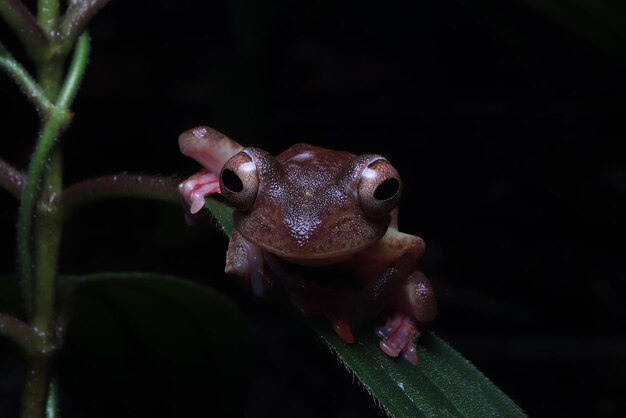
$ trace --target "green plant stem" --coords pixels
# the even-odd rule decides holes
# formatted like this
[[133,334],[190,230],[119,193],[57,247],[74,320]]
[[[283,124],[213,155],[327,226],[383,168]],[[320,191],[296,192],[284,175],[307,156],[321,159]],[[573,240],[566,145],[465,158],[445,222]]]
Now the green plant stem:
[[37,76],[40,83],[48,98],[53,100],[57,97],[63,75],[63,65],[65,56],[58,54],[56,46],[58,43],[58,37],[57,33],[60,10],[60,0],[37,0],[37,22],[51,40],[51,44],[45,59],[40,61],[37,67]]
[[88,179],[74,184],[66,188],[61,196],[60,205],[63,219],[68,220],[81,206],[101,200],[113,198],[127,198],[125,197],[151,199],[165,202],[178,203],[180,198],[177,192],[177,186],[180,180],[137,174],[123,174]]
[[68,50],[74,43],[77,37],[83,30],[90,21],[110,0],[92,0],[90,1],[75,1],[70,5],[59,26],[59,30],[62,40],[62,51]]
[[36,62],[41,62],[47,51],[50,41],[43,29],[39,25],[36,20],[26,7],[18,0],[0,0],[0,16],[4,19],[20,40],[26,49],[30,57]]
[[41,28],[42,28],[49,33],[57,29],[58,21],[60,10],[60,4],[59,0],[38,0],[37,5],[37,20]]
[[[55,313],[54,308],[57,261],[60,241],[60,227],[54,202],[49,199],[61,190],[55,190],[57,182],[48,178],[41,182],[48,162],[48,177],[60,171],[60,160],[53,158],[49,160],[48,155],[56,138],[68,122],[65,112],[54,111],[46,122],[39,139],[29,169],[18,216],[18,247],[22,278],[22,286],[27,304],[27,308],[34,328],[42,337],[48,346],[53,347],[55,343],[54,326]],[[26,356],[26,371],[22,401],[21,418],[43,418],[47,401],[50,376],[52,349],[47,351]],[[33,229],[33,214],[36,213],[36,221]],[[32,246],[35,252],[34,263],[31,251]],[[39,184],[45,189],[40,193]]]
[[73,57],[64,83],[56,102],[56,105],[61,108],[69,108],[77,92],[83,77],[88,60],[90,48],[89,37],[86,32],[79,37],[75,47]]
[[[18,216],[18,257],[20,268],[22,288],[25,296],[26,307],[34,329],[43,339],[46,349],[26,356],[26,372],[21,412],[21,418],[43,418],[50,403],[51,362],[56,341],[55,328],[56,322],[55,307],[58,260],[62,229],[62,221],[59,215],[58,197],[62,191],[62,156],[60,148],[55,148],[56,139],[69,124],[71,119],[69,109],[77,91],[86,66],[89,49],[89,38],[84,33],[78,40],[66,78],[61,87],[64,57],[52,54],[52,58],[39,64],[37,72],[40,84],[48,99],[57,98],[56,105],[50,113],[42,128],[27,174]],[[54,31],[56,27],[59,7],[58,0],[39,0],[39,21],[47,30]]]
[[43,341],[40,336],[35,332],[31,326],[12,316],[0,313],[0,335],[11,341],[19,347],[23,353],[30,355],[45,350]]
[[50,368],[51,370],[50,353],[46,354],[29,356],[26,360],[27,363],[24,387],[22,395],[21,418],[43,418],[45,415],[50,379]]
[[[83,34],[78,40],[68,74],[59,94],[56,106],[48,106],[48,117],[41,131],[22,191],[22,200],[18,216],[18,260],[20,268],[23,292],[27,311],[31,314],[32,296],[32,281],[33,258],[31,253],[32,221],[34,211],[39,195],[39,190],[46,163],[57,137],[70,121],[70,114],[68,109],[77,91],[86,66],[89,50],[89,39],[87,34]],[[62,71],[62,61],[56,60],[40,66],[39,74],[43,91],[37,89],[38,96],[45,99],[49,104],[49,97],[54,97],[58,93]],[[57,190],[51,190],[50,195],[60,194],[60,181]],[[55,160],[57,165],[61,164],[60,154]],[[51,207],[47,206],[40,215],[45,215],[45,210]],[[36,86],[33,80],[32,86]]]
[[[56,98],[58,94],[60,86],[60,82],[57,80],[61,80],[63,76],[63,69],[64,59],[60,57],[54,57],[53,59],[41,63],[37,68],[37,78],[42,89],[48,98]],[[58,108],[64,108],[59,106],[57,101]]]
[[62,234],[62,224],[58,204],[58,197],[62,190],[62,166],[61,151],[57,148],[53,153],[49,162],[47,174],[44,179],[42,192],[36,208],[34,253],[35,257],[33,315],[33,327],[43,333],[46,339],[54,342],[55,332],[55,318],[56,283],[58,272],[58,264],[59,252]]
[[19,199],[21,194],[24,181],[24,174],[17,169],[6,162],[0,158],[0,187],[5,189],[11,194]]
[[48,401],[46,407],[46,418],[59,418],[60,416],[58,402],[58,385],[54,377],[50,382],[49,388]]
[[18,228],[17,232],[18,244],[18,257],[22,287],[27,311],[32,317],[32,291],[33,279],[32,275],[33,263],[31,248],[32,228],[34,211],[40,194],[39,188],[49,154],[54,142],[61,131],[67,124],[68,119],[65,112],[54,111],[45,123],[41,132],[31,161],[22,193],[21,202],[18,214]]
[[10,75],[23,91],[28,99],[32,101],[42,116],[45,117],[49,115],[54,105],[48,98],[38,84],[18,62],[10,55],[4,46],[0,42],[0,68]]
[[[35,151],[31,160],[22,194],[22,200],[18,215],[18,229],[17,233],[18,247],[18,258],[21,279],[27,312],[32,313],[32,266],[33,258],[31,252],[32,222],[34,212],[39,195],[39,191],[44,169],[57,137],[60,133],[70,123],[70,114],[68,108],[76,93],[87,62],[89,47],[88,35],[84,34],[79,38],[65,83],[60,90],[59,97],[57,104],[44,124],[39,137]],[[49,194],[60,194],[60,189]],[[59,90],[53,86],[49,83],[51,90]],[[60,165],[60,156],[56,161]],[[51,72],[47,75],[55,74]]]

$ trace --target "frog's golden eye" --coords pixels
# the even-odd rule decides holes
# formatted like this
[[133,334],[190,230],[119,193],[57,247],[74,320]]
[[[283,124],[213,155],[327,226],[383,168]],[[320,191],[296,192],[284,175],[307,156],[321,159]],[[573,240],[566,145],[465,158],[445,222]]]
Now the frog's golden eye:
[[401,193],[401,184],[400,177],[397,171],[387,160],[379,159],[370,164],[363,172],[358,187],[358,194],[360,203],[365,214],[373,218],[379,218],[387,214],[396,207]]
[[245,210],[250,208],[256,198],[259,186],[259,179],[256,165],[244,150],[229,159],[221,170],[220,177],[220,189],[223,196],[227,203],[240,210]]

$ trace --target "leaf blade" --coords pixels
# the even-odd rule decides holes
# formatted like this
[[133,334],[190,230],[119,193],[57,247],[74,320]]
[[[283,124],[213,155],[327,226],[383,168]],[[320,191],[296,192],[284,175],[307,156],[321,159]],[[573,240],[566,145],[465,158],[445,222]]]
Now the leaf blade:
[[[75,394],[74,398],[85,403],[84,407],[108,411],[112,414],[120,407],[137,417],[163,414],[186,413],[210,403],[212,409],[225,416],[237,416],[241,409],[237,397],[245,370],[246,356],[241,353],[244,347],[244,320],[235,305],[223,296],[206,287],[170,276],[141,273],[100,273],[82,276],[62,277],[62,284],[67,288],[75,288],[68,330],[60,357],[60,383]],[[107,401],[103,394],[116,401]]]

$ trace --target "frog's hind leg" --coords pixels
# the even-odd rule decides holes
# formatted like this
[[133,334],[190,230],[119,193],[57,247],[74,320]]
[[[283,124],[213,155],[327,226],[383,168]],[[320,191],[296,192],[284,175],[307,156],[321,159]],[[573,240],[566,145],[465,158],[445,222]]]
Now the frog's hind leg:
[[401,311],[412,317],[420,323],[424,323],[429,322],[436,317],[438,310],[437,304],[431,284],[425,275],[421,271],[415,270],[409,277],[402,287],[397,290],[392,300],[392,306],[396,309]]
[[417,364],[418,360],[416,346],[424,323],[431,321],[437,315],[437,305],[431,285],[425,275],[418,271],[414,271],[409,277],[404,285],[396,291],[390,305],[391,311],[393,312],[386,325],[377,329],[377,334],[381,339],[379,346],[386,354],[396,358],[400,354],[413,364]]

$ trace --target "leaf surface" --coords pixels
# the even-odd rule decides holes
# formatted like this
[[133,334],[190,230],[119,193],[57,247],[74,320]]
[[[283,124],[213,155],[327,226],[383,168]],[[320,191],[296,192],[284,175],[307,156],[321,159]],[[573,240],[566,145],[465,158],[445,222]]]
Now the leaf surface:
[[238,416],[241,411],[239,387],[244,381],[246,357],[242,351],[246,344],[243,340],[245,334],[243,317],[230,301],[208,288],[183,280],[168,276],[142,273],[101,273],[62,278],[63,288],[71,291],[71,309],[66,313],[70,320],[59,362],[60,382],[63,387],[75,393],[80,407],[98,410],[104,416],[114,416],[123,409],[125,416],[192,416],[196,411],[205,409],[223,416]]

